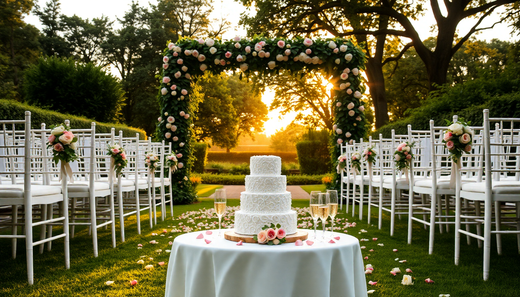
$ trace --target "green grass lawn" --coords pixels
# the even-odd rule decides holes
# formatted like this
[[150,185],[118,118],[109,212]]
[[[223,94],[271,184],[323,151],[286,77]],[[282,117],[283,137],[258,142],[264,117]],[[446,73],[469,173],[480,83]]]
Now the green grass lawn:
[[222,188],[224,186],[220,185],[214,185],[202,184],[198,186],[197,187],[196,189],[198,197],[204,198],[208,197],[214,193],[216,189]]
[[[35,285],[27,286],[24,246],[20,240],[17,260],[10,259],[11,247],[10,240],[2,240],[0,246],[0,296],[164,296],[167,266],[169,259],[169,242],[184,232],[216,227],[217,218],[206,214],[213,206],[213,199],[202,199],[194,205],[174,206],[175,220],[169,217],[162,223],[158,218],[158,224],[150,230],[147,214],[142,216],[143,234],[137,235],[135,219],[126,225],[127,241],[121,244],[118,233],[118,244],[116,248],[111,247],[109,230],[99,229],[99,258],[93,258],[91,239],[86,229],[81,230],[71,241],[71,270],[65,270],[63,262],[63,242],[56,241],[51,252],[35,253]],[[367,286],[375,291],[371,296],[438,296],[445,293],[454,296],[520,296],[520,274],[517,269],[520,258],[518,254],[515,236],[503,236],[504,252],[499,257],[493,244],[490,278],[487,282],[482,281],[482,252],[475,243],[470,246],[462,244],[461,263],[459,267],[453,264],[454,251],[453,232],[440,234],[437,227],[434,255],[427,255],[428,233],[421,225],[414,225],[413,245],[406,245],[406,217],[396,221],[395,237],[388,236],[389,217],[384,217],[383,230],[378,230],[375,215],[371,225],[345,214],[343,209],[338,216],[337,230],[368,241],[361,241],[360,245],[365,247],[362,251],[366,264],[372,264],[374,268],[373,274],[366,276],[367,281],[377,281],[377,286]],[[406,268],[413,269],[414,286],[402,286],[401,281]],[[305,211],[299,210],[299,227],[310,228],[310,220]],[[308,200],[293,200],[293,208],[302,208],[308,205]],[[239,206],[239,199],[228,199],[228,206]],[[403,273],[393,276],[389,271],[398,266]],[[223,222],[228,226],[232,221],[232,216],[228,216]],[[424,283],[426,278],[430,278],[436,282],[432,284]],[[139,283],[132,288],[129,282],[134,279]],[[143,268],[150,264],[155,267],[152,271]],[[106,286],[105,281],[114,281],[114,286]],[[356,227],[346,227],[355,221]],[[166,262],[165,266],[159,266],[158,262]],[[144,265],[136,264],[142,258]],[[158,244],[150,244],[155,239]],[[378,214],[374,208],[372,214]],[[138,244],[144,245],[139,250]]]

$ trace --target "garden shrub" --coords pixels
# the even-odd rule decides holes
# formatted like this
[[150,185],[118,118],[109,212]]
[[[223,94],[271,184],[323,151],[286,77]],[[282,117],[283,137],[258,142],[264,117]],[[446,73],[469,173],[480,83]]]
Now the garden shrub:
[[193,155],[195,158],[194,164],[193,165],[192,170],[197,173],[203,173],[206,165],[207,159],[207,151],[208,147],[207,143],[195,143],[193,147]]
[[[90,128],[91,124],[94,120],[72,115],[47,110],[10,100],[4,100],[0,99],[0,120],[20,119],[24,119],[26,110],[31,112],[31,126],[33,129],[37,129],[41,128],[41,123],[45,123],[47,128],[51,125],[62,123],[66,120],[70,120],[71,126],[73,128]],[[146,134],[144,130],[127,126],[123,124],[105,123],[96,122],[96,133],[110,133],[112,127],[114,127],[117,131],[122,130],[125,137],[135,137],[138,132],[141,139],[146,139]]]
[[229,171],[230,174],[235,175],[249,175],[250,173],[250,168],[249,163],[244,163],[237,165],[233,165]]
[[328,144],[320,141],[303,141],[296,144],[297,151],[300,168],[300,172],[303,174],[324,174],[330,172],[332,168],[331,159]]
[[250,164],[250,159],[252,156],[267,155],[273,155],[281,157],[282,162],[297,162],[297,156],[295,152],[265,152],[260,151],[256,152],[214,152],[210,151],[208,154],[208,161],[213,162],[227,162],[237,164],[246,163]]
[[60,112],[65,112],[94,119],[103,122],[117,122],[121,117],[121,110],[124,99],[124,93],[117,79],[92,63],[80,63],[71,58],[66,59],[53,56],[39,58],[38,62],[27,69],[24,74],[24,85],[25,99],[29,104]]

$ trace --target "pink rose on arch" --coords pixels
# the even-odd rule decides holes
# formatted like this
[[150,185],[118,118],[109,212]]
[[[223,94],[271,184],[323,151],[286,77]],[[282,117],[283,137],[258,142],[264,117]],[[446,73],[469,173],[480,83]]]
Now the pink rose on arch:
[[262,48],[262,45],[258,43],[254,46],[255,51],[259,52]]
[[188,56],[192,54],[193,53],[189,50],[185,50],[184,53],[187,57]]
[[185,112],[183,111],[181,111],[179,112],[180,116],[184,116],[185,114]]
[[267,240],[274,240],[276,238],[277,234],[275,230],[271,228],[270,228],[266,230],[267,236]]
[[355,115],[355,111],[353,110],[351,110],[348,112],[349,116],[354,116]]
[[187,119],[189,119],[190,115],[189,114],[185,114],[184,118]]
[[172,55],[174,56],[172,57],[177,57],[178,55],[177,51],[176,53],[175,51]]
[[283,40],[279,40],[277,43],[277,45],[279,48],[283,48],[285,46],[285,42]]
[[312,50],[310,49],[306,49],[305,53],[308,55],[310,55],[312,52]]
[[270,56],[270,52],[266,52],[265,55],[266,58],[269,58]]
[[175,85],[173,85],[169,88],[172,90],[176,90],[177,86]]
[[177,158],[182,158],[183,154],[182,156],[182,153],[179,153],[177,154],[176,155]]
[[182,74],[180,73],[182,72],[178,71],[174,74],[175,78],[180,78]]
[[220,64],[221,66],[225,66],[226,64],[226,62],[223,58],[221,61],[220,59]]
[[64,150],[64,148],[62,144],[60,143],[58,143],[54,145],[53,148],[56,151],[60,152]]
[[48,142],[51,143],[53,143],[54,142],[56,138],[54,134],[53,136],[52,133],[48,138]]
[[165,134],[165,138],[167,138],[167,139],[171,138],[171,133],[170,132],[166,132]]
[[232,53],[228,51],[225,53],[225,57],[229,59],[230,57],[231,59]]
[[348,90],[346,91],[348,95],[351,95],[353,93],[352,89],[348,88],[350,89],[346,89]]
[[452,150],[454,147],[454,142],[450,140],[451,141],[446,142],[446,147],[449,149],[447,150]]
[[187,95],[188,93],[186,89],[182,89],[181,92],[182,95]]
[[245,53],[250,53],[251,51],[251,47],[250,46],[246,46],[245,51],[247,52]]
[[115,148],[111,150],[113,154],[117,154],[121,151],[119,149]]
[[205,55],[202,54],[198,56],[198,61],[200,62],[204,62],[206,58]]
[[177,126],[173,125],[172,125],[170,129],[171,129],[172,132],[175,132],[177,130]]
[[471,136],[467,133],[465,133],[459,137],[459,139],[460,143],[465,144],[469,143],[471,140]]
[[257,241],[259,244],[263,244],[266,243],[267,239],[267,232],[264,230],[263,230],[259,232],[257,236]]
[[338,53],[339,52],[339,48],[335,48],[333,51],[334,53]]
[[167,119],[168,124],[169,123],[171,123],[175,122],[175,120],[173,116],[169,116]]
[[340,137],[337,141],[338,144],[342,144],[343,142],[343,141]]
[[163,83],[168,83],[172,80],[167,76],[163,77]]
[[408,154],[406,156],[407,161],[408,159],[409,161],[412,157],[412,155]]
[[444,141],[447,141],[451,139],[453,135],[452,132],[446,132],[444,135]]
[[179,162],[177,166],[179,169],[183,168],[184,166],[185,165],[181,162]]
[[341,79],[344,80],[348,79],[348,74],[343,72],[340,76]]
[[194,57],[198,57],[199,56],[199,52],[197,50],[193,50],[192,53],[192,54]]
[[178,137],[176,136],[174,136],[173,139],[173,141],[176,141],[174,142],[178,141]]
[[259,43],[262,47],[266,45],[266,42],[264,41],[260,41]]
[[358,109],[363,112],[365,109],[365,107],[364,106],[360,106]]
[[285,230],[281,228],[276,230],[277,236],[278,239],[282,239],[285,238],[286,234]]
[[164,70],[168,69],[169,65],[167,64],[163,64],[163,69],[166,69]]
[[472,146],[470,145],[466,145],[464,149],[464,151],[469,152],[467,153],[471,152]]
[[241,44],[237,42],[237,44],[236,42],[234,46],[236,47],[234,48],[240,49],[241,48]]
[[264,58],[265,57],[265,53],[262,49],[261,51],[259,51],[258,55],[260,58]]
[[396,161],[400,161],[401,158],[400,155],[396,154],[394,156]]
[[169,58],[166,56],[163,57],[163,62],[166,63],[170,62],[169,61]]
[[127,153],[123,152],[121,154],[122,159],[125,160],[126,160],[126,154]]
[[170,50],[174,50],[173,49],[175,45],[174,43],[169,43],[168,45],[168,49]]
[[69,144],[73,141],[74,137],[74,134],[72,132],[68,131],[64,131],[64,133],[59,137],[59,141],[60,141],[64,144]]
[[303,42],[304,45],[307,46],[307,47],[312,45],[313,43],[313,41],[311,39],[307,38],[305,38]]
[[177,64],[182,65],[183,63],[183,59],[178,59],[177,62]]

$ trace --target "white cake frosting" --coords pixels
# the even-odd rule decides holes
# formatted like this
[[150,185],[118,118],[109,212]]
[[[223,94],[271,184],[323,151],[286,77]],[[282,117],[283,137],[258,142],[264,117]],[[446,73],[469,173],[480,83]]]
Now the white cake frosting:
[[286,191],[286,177],[281,175],[281,158],[274,156],[252,156],[250,165],[251,175],[245,177],[246,191],[241,193],[241,210],[235,212],[235,232],[240,234],[251,235],[255,235],[262,230],[262,226],[273,224],[280,224],[285,230],[287,234],[295,234],[297,225],[297,215],[295,211],[291,210],[291,193]]

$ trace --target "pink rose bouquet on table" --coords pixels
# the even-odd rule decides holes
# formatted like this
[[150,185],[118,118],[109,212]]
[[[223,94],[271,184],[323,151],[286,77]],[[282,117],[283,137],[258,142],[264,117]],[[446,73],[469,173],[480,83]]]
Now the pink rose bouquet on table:
[[78,159],[78,155],[76,152],[78,139],[74,135],[73,133],[69,131],[70,127],[63,124],[52,127],[51,134],[47,140],[47,148],[52,148],[53,156],[53,160],[57,165],[61,161],[64,163],[68,163]]
[[373,146],[365,149],[363,153],[363,159],[369,163],[374,163],[377,155],[375,151]]
[[395,165],[398,170],[408,169],[410,166],[410,164],[413,159],[413,154],[412,149],[414,145],[414,143],[404,142],[398,145],[396,152],[395,150],[394,157]]
[[119,144],[115,144],[111,146],[109,144],[107,155],[111,156],[111,160],[112,166],[116,174],[116,177],[118,177],[122,174],[122,170],[127,166],[128,162],[123,146],[122,148]]
[[337,172],[339,173],[345,169],[347,165],[346,160],[347,162],[347,156],[343,154],[344,155],[340,155],[338,158]]
[[450,153],[450,157],[454,162],[458,162],[464,153],[469,153],[471,150],[473,138],[473,131],[467,126],[470,125],[462,120],[453,123],[448,121],[449,126],[445,133],[444,132],[443,141],[446,147]]
[[159,156],[155,155],[152,151],[151,153],[146,153],[145,156],[145,165],[152,173],[158,166],[159,160]]
[[166,156],[166,166],[169,167],[172,172],[175,172],[177,169],[178,160],[175,153],[172,152],[170,155]]
[[255,240],[260,244],[274,245],[278,245],[286,242],[286,232],[283,228],[282,229],[280,223],[275,226],[276,225],[272,224],[270,226],[266,225],[267,226],[262,227],[262,231],[261,231],[256,235],[254,236],[254,240]]

